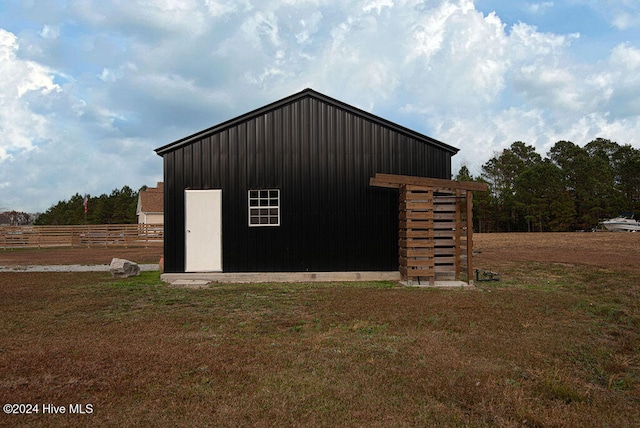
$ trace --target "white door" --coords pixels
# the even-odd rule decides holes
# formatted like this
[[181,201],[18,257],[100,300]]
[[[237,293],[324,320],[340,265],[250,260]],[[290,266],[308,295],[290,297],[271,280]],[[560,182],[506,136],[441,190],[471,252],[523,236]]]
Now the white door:
[[186,222],[185,239],[185,271],[192,272],[222,271],[222,190],[185,190],[185,214]]

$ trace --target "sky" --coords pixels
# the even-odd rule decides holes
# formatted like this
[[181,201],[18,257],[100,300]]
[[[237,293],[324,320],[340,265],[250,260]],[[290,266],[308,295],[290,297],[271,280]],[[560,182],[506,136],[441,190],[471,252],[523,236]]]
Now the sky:
[[0,4],[0,210],[40,212],[76,194],[96,196],[127,185],[135,190],[162,180],[162,160],[153,150],[308,87],[461,149],[451,162],[454,175],[463,164],[478,176],[484,163],[517,140],[534,146],[543,157],[558,140],[568,140],[582,146],[599,137],[640,148],[640,3],[636,0],[555,0],[551,1],[469,0],[3,0]]

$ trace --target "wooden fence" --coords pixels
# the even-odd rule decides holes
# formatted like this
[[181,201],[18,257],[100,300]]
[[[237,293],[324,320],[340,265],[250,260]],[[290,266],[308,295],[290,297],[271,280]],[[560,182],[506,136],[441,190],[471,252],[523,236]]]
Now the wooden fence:
[[84,225],[62,226],[0,226],[0,249],[26,248],[63,247],[107,247],[111,246],[132,247],[162,246],[164,239],[164,228],[162,224],[119,224],[117,225]]

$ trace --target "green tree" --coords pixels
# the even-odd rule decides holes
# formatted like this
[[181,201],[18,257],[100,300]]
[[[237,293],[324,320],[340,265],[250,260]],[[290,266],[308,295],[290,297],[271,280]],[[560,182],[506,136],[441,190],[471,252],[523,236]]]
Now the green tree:
[[[88,196],[88,212],[86,218],[87,224],[129,224],[137,222],[136,213],[138,194],[126,185],[122,188],[113,190],[110,195],[103,194],[98,197],[92,197]],[[60,201],[38,217],[36,224],[45,225],[61,225],[82,224],[85,222],[84,203],[84,197],[77,193],[67,201]]]
[[[473,191],[473,226],[475,231],[482,232],[495,231],[495,226],[492,221],[490,207],[493,205],[492,200],[492,193],[489,188],[489,191]],[[480,177],[473,177],[466,165],[462,165],[454,179],[457,181],[467,181],[482,182],[488,184],[485,180]]]
[[513,143],[509,149],[504,149],[500,155],[496,155],[483,165],[481,177],[488,183],[492,193],[492,204],[491,211],[498,224],[499,229],[508,231],[526,230],[526,221],[518,210],[515,194],[515,181],[525,170],[542,162],[542,157],[535,151],[535,147],[529,146],[519,141]]
[[481,176],[475,179],[464,165],[455,178],[459,180],[483,181],[487,182],[490,192],[474,192],[474,227],[481,231],[509,231],[530,230],[558,231],[581,229],[587,230],[596,226],[601,219],[614,216],[623,211],[640,211],[640,151],[628,145],[621,146],[608,139],[598,138],[581,147],[569,141],[558,141],[550,150],[544,160],[536,153],[534,148],[522,142],[515,142],[501,153],[497,154],[483,165]]
[[526,221],[528,231],[555,231],[566,230],[571,224],[573,220],[573,203],[563,184],[563,174],[559,167],[546,159],[542,162],[525,169],[516,179],[515,184],[516,198],[516,205],[523,214]]
[[559,141],[551,149],[549,153],[549,159],[562,170],[564,183],[574,202],[576,217],[572,227],[576,229],[590,229],[596,227],[602,217],[610,216],[616,200],[614,172],[609,159],[609,154],[613,148],[608,140],[595,141],[589,148],[582,148],[569,141]]
[[454,179],[454,180],[459,181],[474,181],[474,178],[471,174],[467,166],[466,165],[462,165],[460,169]]
[[121,224],[128,223],[135,223],[136,221],[137,192],[134,192],[129,186],[125,186],[121,189],[115,190],[111,193],[111,198],[114,202],[113,207],[113,223]]
[[36,224],[47,225],[62,225],[81,224],[84,220],[84,210],[83,205],[84,201],[84,197],[77,193],[68,200],[70,201],[60,201],[55,205],[50,208],[38,217]]
[[607,139],[601,138],[597,138],[585,145],[585,149],[590,156],[595,157],[599,157],[605,160],[613,167],[613,157],[620,147],[618,144]]
[[628,210],[635,211],[640,214],[640,197],[640,150],[634,148],[629,145],[620,146],[612,156],[612,160],[615,177],[616,188],[619,190],[621,199],[618,211],[624,211]]

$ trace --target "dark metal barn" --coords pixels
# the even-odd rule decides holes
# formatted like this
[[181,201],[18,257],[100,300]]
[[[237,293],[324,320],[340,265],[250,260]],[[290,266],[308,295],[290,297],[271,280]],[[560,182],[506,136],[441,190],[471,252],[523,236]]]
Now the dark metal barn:
[[398,271],[398,194],[368,185],[370,178],[380,173],[450,179],[451,175],[451,157],[457,153],[456,148],[309,89],[298,93],[157,149],[164,162],[165,204],[165,273],[209,271],[238,272]]

